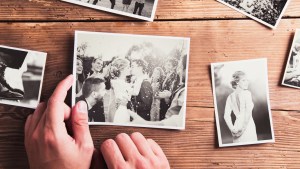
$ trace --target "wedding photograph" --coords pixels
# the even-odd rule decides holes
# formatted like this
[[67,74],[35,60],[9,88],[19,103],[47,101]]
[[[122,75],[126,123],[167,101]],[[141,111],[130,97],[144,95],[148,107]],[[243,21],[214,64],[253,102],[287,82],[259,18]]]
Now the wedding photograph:
[[300,89],[300,29],[297,29],[295,33],[293,42],[289,54],[289,58],[288,58],[285,70],[283,79],[282,81],[282,85],[286,86]]
[[216,123],[218,136],[218,142],[220,147],[236,146],[243,145],[266,143],[275,143],[270,105],[268,84],[267,65],[267,59],[263,58],[264,59],[258,59],[238,61],[215,63],[211,63],[212,84],[214,99]]
[[40,95],[42,87],[47,54],[46,53],[28,50],[16,48],[5,46],[0,45],[0,103],[5,104],[23,107],[32,108],[36,108],[39,103],[40,99]]
[[148,21],[153,21],[155,16],[155,12],[157,7],[158,0],[60,0],[67,2],[95,9],[113,13],[130,17]]
[[290,1],[291,0],[216,0],[219,2],[243,14],[267,26],[273,29],[275,29],[276,28],[286,9]]
[[180,37],[154,36],[125,34],[95,32],[75,31],[74,59],[73,74],[77,77],[74,83],[73,92],[73,105],[79,101],[85,101],[88,107],[89,125],[113,125],[176,129],[180,130],[185,128],[187,88],[188,66],[190,42],[190,38]]

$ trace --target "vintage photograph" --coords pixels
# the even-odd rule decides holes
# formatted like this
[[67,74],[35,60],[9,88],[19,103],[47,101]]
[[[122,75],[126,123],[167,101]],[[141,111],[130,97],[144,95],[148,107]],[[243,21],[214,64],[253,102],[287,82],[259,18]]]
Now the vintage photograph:
[[67,2],[83,6],[92,8],[109,12],[126,16],[144,20],[149,21],[153,21],[155,16],[156,7],[157,7],[158,0],[60,0]]
[[6,104],[30,108],[36,108],[39,103],[40,99],[40,95],[42,86],[47,54],[42,52],[33,51],[5,46],[0,45],[0,104]]
[[188,63],[190,38],[175,37],[153,36],[121,34],[94,32],[75,31],[74,60],[73,74],[76,74],[76,79],[73,90],[73,105],[79,101],[85,101],[88,106],[89,124],[94,125],[99,124],[161,128],[172,129],[185,129],[185,121],[187,90]]
[[297,29],[295,34],[294,38],[287,62],[284,75],[282,82],[282,85],[300,89],[300,29]]
[[284,12],[287,7],[290,0],[216,0],[219,2],[236,10],[253,19],[271,28],[276,28],[279,22],[282,17]]
[[219,146],[223,147],[274,142],[275,141],[274,136],[271,111],[269,101],[268,79],[267,70],[267,59],[255,59],[253,60],[235,61],[231,62],[215,63],[211,63],[212,82],[215,110],[216,123],[217,129]]

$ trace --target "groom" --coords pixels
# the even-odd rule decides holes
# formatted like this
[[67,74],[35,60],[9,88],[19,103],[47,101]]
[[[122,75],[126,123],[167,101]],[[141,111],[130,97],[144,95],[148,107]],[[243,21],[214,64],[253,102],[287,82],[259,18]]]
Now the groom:
[[146,66],[145,62],[143,60],[137,59],[139,60],[134,60],[132,61],[131,70],[132,77],[136,79],[134,81],[133,94],[131,100],[131,105],[128,106],[131,110],[135,112],[144,119],[148,121],[150,121],[150,113],[153,97],[153,90],[151,84],[147,79],[148,79],[147,75],[145,74]]

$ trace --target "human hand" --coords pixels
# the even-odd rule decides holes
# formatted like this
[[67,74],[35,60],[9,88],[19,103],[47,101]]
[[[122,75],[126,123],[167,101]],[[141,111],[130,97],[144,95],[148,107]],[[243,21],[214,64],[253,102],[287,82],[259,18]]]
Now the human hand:
[[101,151],[106,162],[108,169],[116,169],[120,168],[127,169],[170,169],[169,163],[164,153],[160,147],[155,141],[151,139],[147,139],[140,133],[134,133],[129,136],[123,133],[116,136],[115,140],[109,139],[102,143],[101,147]]
[[[49,100],[48,103],[40,103],[39,105],[33,114],[28,116],[25,126],[25,146],[30,166],[31,169],[80,169],[87,169],[90,167],[92,155],[94,150],[93,141],[90,134],[88,123],[88,119],[87,106],[85,102],[79,102],[73,107],[72,111],[64,102],[67,92],[70,88],[73,82],[73,76],[71,75],[59,83]],[[72,127],[73,137],[70,136],[67,132],[66,123],[63,121],[70,119]]]

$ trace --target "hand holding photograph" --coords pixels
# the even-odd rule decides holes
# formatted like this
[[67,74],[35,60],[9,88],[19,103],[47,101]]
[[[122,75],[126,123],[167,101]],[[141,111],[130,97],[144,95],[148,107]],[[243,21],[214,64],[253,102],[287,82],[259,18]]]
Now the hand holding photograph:
[[267,63],[267,59],[255,59],[253,60],[235,61],[231,62],[217,63],[211,63],[212,83],[215,107],[215,113],[218,137],[219,146],[222,147],[244,145],[274,142],[274,136],[271,112],[270,109],[268,89]]
[[286,66],[284,76],[281,84],[286,86],[300,89],[300,29],[297,29],[295,34],[291,49],[290,50],[289,57]]
[[276,28],[279,22],[283,15],[285,10],[289,4],[290,0],[216,0],[219,2],[255,20],[271,28]]
[[44,72],[46,61],[46,53],[39,52],[22,49],[9,47],[0,45],[0,103],[24,107],[32,108],[36,108],[39,103],[41,90],[42,86]]
[[170,37],[154,36],[119,34],[76,31],[75,34],[74,65],[73,70],[77,77],[73,90],[73,105],[79,101],[84,101],[88,104],[89,124],[96,125],[101,124],[160,128],[177,129],[185,129],[185,122],[188,66],[189,46],[190,38]]
[[154,19],[156,9],[158,1],[159,0],[60,0],[67,2],[91,8],[113,13],[130,17],[144,20],[149,21],[153,21]]

